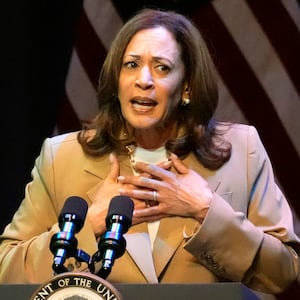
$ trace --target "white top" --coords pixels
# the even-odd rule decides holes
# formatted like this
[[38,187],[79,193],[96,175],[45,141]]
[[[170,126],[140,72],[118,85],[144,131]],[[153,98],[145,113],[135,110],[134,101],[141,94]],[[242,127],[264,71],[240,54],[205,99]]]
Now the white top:
[[[139,147],[137,147],[132,155],[132,157],[135,162],[143,162],[153,164],[157,164],[159,163],[167,160],[167,153],[165,147],[161,147],[156,149],[150,150]],[[159,226],[160,221],[156,221],[152,222],[148,222],[148,230],[151,243],[151,247],[153,251],[153,245]],[[135,175],[139,175],[138,174],[133,167],[133,171]]]

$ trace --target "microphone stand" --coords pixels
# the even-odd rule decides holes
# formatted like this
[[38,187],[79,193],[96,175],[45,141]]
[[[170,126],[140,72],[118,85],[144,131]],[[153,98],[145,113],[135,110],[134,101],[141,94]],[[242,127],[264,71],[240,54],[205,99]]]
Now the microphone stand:
[[66,258],[73,257],[78,261],[83,262],[87,264],[90,271],[94,274],[95,268],[94,263],[91,257],[84,251],[80,249],[77,249],[77,239],[73,236],[67,236],[67,232],[58,232],[52,236],[51,242],[50,244],[50,248],[53,254],[55,254],[54,260],[52,266],[53,272],[54,270],[54,275],[60,274],[69,271],[64,265]]
[[101,268],[96,274],[105,280],[110,273],[115,260],[123,255],[125,251],[126,245],[126,240],[119,231],[106,231],[104,235],[101,238],[98,245],[98,251],[93,255],[92,260],[96,262],[101,261]]

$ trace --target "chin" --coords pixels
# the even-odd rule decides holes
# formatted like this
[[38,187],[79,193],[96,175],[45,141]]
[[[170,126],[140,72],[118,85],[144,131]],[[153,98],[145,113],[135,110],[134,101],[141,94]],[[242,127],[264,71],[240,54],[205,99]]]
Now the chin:
[[135,123],[130,123],[130,124],[134,129],[141,130],[147,130],[157,127],[158,123],[150,122],[133,122]]

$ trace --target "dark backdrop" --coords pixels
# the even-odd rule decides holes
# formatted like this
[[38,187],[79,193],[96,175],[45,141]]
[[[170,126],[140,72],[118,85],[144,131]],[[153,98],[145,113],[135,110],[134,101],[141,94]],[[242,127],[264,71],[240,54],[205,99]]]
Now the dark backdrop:
[[[1,118],[2,140],[3,153],[1,157],[2,176],[1,187],[0,232],[8,222],[24,197],[24,186],[30,179],[30,174],[34,161],[40,150],[42,141],[47,137],[52,135],[65,94],[65,84],[72,48],[74,44],[78,22],[82,9],[82,0],[54,0],[50,1],[32,0],[17,0],[15,1],[7,1],[1,5],[1,84],[0,82],[2,113]],[[145,4],[157,5],[167,8],[175,8],[179,11],[190,12],[197,6],[208,1],[163,1],[121,1],[113,1],[121,17],[125,20],[137,9]],[[277,298],[281,299],[292,299],[300,292],[297,285],[293,287],[287,292]]]

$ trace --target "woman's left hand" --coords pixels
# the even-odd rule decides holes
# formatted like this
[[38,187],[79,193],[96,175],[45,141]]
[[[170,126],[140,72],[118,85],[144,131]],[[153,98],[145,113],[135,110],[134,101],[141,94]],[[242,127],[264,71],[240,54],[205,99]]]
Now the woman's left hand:
[[[154,221],[169,216],[176,216],[191,217],[197,219],[200,223],[204,219],[208,210],[214,193],[209,189],[208,184],[201,176],[186,166],[175,154],[171,154],[171,161],[177,173],[170,172],[162,167],[155,165],[143,163],[137,163],[136,168],[143,174],[148,174],[148,176],[118,176],[118,182],[132,185],[136,188],[121,188],[119,191],[121,195],[125,195],[135,199],[146,203],[144,208],[135,209],[133,219],[133,223],[138,223],[146,221]],[[147,206],[146,204],[154,201],[157,205]]]

